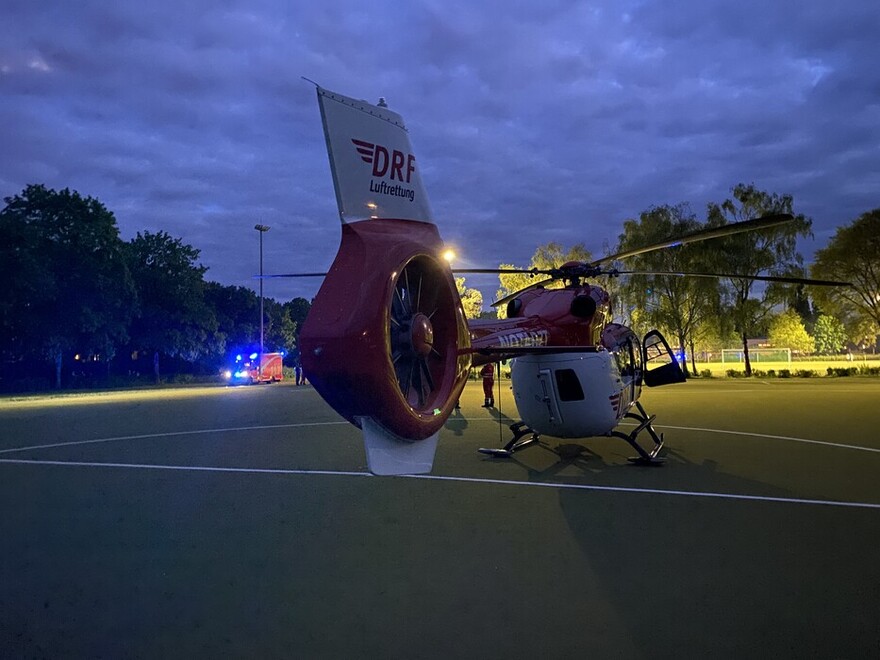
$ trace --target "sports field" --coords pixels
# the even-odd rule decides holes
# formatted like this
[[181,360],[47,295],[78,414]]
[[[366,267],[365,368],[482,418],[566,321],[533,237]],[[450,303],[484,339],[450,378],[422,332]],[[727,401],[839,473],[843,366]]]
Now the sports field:
[[[676,657],[876,657],[880,651],[880,433],[880,379],[843,378],[795,380],[703,380],[647,391],[641,399],[665,435],[667,463],[658,469],[630,466],[625,442],[607,437],[582,442],[587,452],[567,461],[546,447],[532,447],[505,461],[482,456],[475,449],[507,440],[498,412],[482,409],[479,383],[468,384],[461,413],[447,422],[431,476],[382,478],[367,475],[358,431],[341,421],[309,387],[207,388],[0,401],[0,657],[384,657],[393,658]],[[503,392],[501,418],[516,417],[509,392]]]
[[[880,362],[875,355],[860,355],[851,360],[843,359],[823,359],[819,357],[815,359],[804,359],[773,361],[761,356],[752,359],[751,364],[753,370],[766,372],[773,370],[777,374],[781,371],[786,369],[793,373],[800,371],[814,371],[816,376],[825,377],[829,368],[839,370],[880,368]],[[725,362],[696,362],[696,369],[698,374],[706,370],[710,371],[714,377],[723,377],[730,369],[743,374],[745,366],[743,361],[729,360]]]

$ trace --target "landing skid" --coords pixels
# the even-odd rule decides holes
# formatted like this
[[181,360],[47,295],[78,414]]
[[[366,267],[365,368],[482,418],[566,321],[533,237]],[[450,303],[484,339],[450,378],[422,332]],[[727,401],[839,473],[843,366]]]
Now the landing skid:
[[[652,425],[656,415],[648,416],[640,402],[636,401],[634,406],[638,409],[638,413],[630,412],[625,413],[624,417],[636,420],[638,424],[634,430],[627,434],[620,431],[611,431],[608,435],[623,439],[635,449],[639,456],[628,458],[631,463],[638,465],[657,466],[662,465],[665,459],[657,456],[661,449],[664,441],[662,433],[657,434]],[[655,445],[650,452],[637,443],[637,436],[643,431],[647,431]]]
[[[539,443],[539,434],[528,427],[522,422],[518,422],[509,426],[515,436],[502,448],[479,448],[478,452],[492,456],[506,458],[511,457],[515,452],[537,443]],[[532,437],[523,438],[530,435]]]
[[[623,416],[637,421],[638,425],[629,433],[613,430],[607,435],[623,439],[637,452],[639,456],[628,458],[630,462],[637,465],[656,466],[662,465],[666,459],[658,456],[664,442],[663,433],[657,434],[652,425],[656,415],[648,416],[641,404],[636,400],[635,406],[639,412],[628,412]],[[535,444],[541,444],[539,434],[521,422],[509,425],[514,437],[502,448],[478,448],[479,452],[486,455],[502,458],[510,458],[515,452]],[[637,438],[642,431],[647,431],[654,443],[654,447],[649,452],[637,443]]]

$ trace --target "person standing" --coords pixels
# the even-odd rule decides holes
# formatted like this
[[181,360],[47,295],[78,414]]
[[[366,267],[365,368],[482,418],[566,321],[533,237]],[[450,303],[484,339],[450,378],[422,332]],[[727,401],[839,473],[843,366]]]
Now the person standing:
[[299,349],[297,348],[294,355],[294,365],[295,381],[297,386],[304,384],[303,371],[301,361],[301,357]]
[[494,397],[493,393],[494,381],[494,373],[495,367],[494,363],[490,362],[482,367],[480,374],[482,378],[485,401],[483,407],[489,408],[494,407]]

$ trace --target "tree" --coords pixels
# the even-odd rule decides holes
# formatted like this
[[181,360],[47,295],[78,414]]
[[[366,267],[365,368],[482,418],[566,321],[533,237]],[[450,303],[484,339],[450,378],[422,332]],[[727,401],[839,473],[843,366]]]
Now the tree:
[[277,302],[273,299],[264,299],[267,318],[264,330],[266,352],[279,351],[291,351],[296,347],[297,339],[297,323],[292,318],[290,308]]
[[790,348],[794,353],[809,354],[815,352],[815,344],[813,338],[809,336],[799,315],[793,310],[788,310],[771,318],[769,325],[769,339],[773,346],[781,348]]
[[260,311],[259,298],[253,290],[239,286],[224,286],[214,282],[207,282],[204,289],[205,301],[211,307],[217,322],[217,342],[218,352],[222,354],[228,351],[241,351],[246,348],[251,349],[259,343],[259,315]]
[[[553,242],[537,247],[526,270],[534,268],[543,269],[556,268],[569,261],[591,261],[591,254],[582,243],[577,244],[566,252],[560,244]],[[501,287],[496,294],[499,299],[516,292],[546,278],[541,275],[534,276],[525,273],[505,273],[499,274],[499,278]],[[506,318],[506,308],[503,304],[497,308],[497,318]],[[564,285],[558,281],[546,284],[547,289],[560,288]],[[513,269],[518,267],[513,265],[501,264],[498,269]]]
[[466,287],[464,277],[456,277],[455,282],[464,310],[466,319],[477,319],[481,317],[482,313],[482,293],[476,289]]
[[719,313],[715,314],[709,314],[701,318],[694,327],[691,334],[691,356],[701,355],[701,361],[710,361],[715,357],[720,355],[717,351],[729,344],[737,345],[739,339],[735,334],[731,337],[732,328],[724,322],[724,314]]
[[[626,265],[627,270],[643,271],[642,274],[630,275],[621,289],[621,295],[642,312],[638,316],[640,321],[673,333],[681,354],[691,353],[693,365],[694,332],[701,319],[718,308],[719,284],[715,279],[654,274],[650,271],[670,272],[699,271],[705,264],[703,244],[694,243],[674,248],[654,251],[628,258]],[[654,207],[642,213],[638,221],[628,219],[624,224],[624,231],[619,237],[618,252],[639,248],[698,230],[702,227],[686,204]],[[688,365],[683,362],[684,373],[688,376]]]
[[311,303],[303,297],[297,297],[284,304],[290,311],[290,317],[296,324],[296,333],[297,339],[302,328],[306,320],[311,307]]
[[844,322],[848,338],[862,350],[870,348],[875,352],[877,347],[877,339],[880,334],[880,327],[872,319],[865,317],[859,317],[848,322]]
[[[762,275],[789,275],[802,264],[802,259],[796,250],[796,237],[810,235],[811,221],[802,215],[795,215],[793,222],[759,231],[747,232],[706,242],[711,267],[717,272],[755,276]],[[726,281],[726,294],[730,307],[730,315],[742,343],[745,361],[745,374],[750,377],[752,372],[748,348],[748,337],[754,337],[773,307],[780,300],[774,294],[775,288],[766,287],[760,299],[752,297],[755,280],[728,277]],[[728,199],[721,204],[709,203],[708,208],[708,226],[717,226],[771,214],[788,213],[793,215],[793,198],[789,195],[779,195],[757,190],[753,185],[738,184],[732,191],[734,200]]]
[[4,199],[7,205],[0,213],[0,260],[4,285],[0,294],[0,335],[3,351],[12,356],[30,355],[50,359],[54,365],[54,385],[60,388],[64,355],[77,351],[87,354],[100,354],[105,360],[113,357],[119,344],[127,341],[127,326],[136,306],[136,295],[124,257],[124,245],[120,238],[114,215],[98,200],[67,189],[57,192],[42,185],[29,185],[18,195]]
[[816,352],[823,354],[835,354],[840,352],[845,346],[847,342],[847,334],[843,325],[837,318],[822,313],[815,322],[813,335],[815,343]]
[[849,225],[839,228],[827,246],[817,251],[811,273],[813,278],[848,282],[852,283],[852,287],[811,287],[811,294],[822,309],[835,314],[849,327],[857,327],[863,319],[876,328],[880,327],[880,208],[863,214]]
[[218,347],[217,322],[213,309],[206,302],[203,276],[207,268],[197,263],[200,251],[161,231],[157,233],[144,231],[127,244],[126,251],[128,264],[136,285],[140,302],[139,313],[132,324],[131,335],[133,348],[153,353],[154,378],[159,382],[159,358],[161,354],[193,361],[206,354],[216,353]]

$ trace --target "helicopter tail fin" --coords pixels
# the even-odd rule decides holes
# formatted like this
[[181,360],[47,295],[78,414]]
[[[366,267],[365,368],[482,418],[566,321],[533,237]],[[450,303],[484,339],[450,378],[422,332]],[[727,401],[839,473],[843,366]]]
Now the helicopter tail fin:
[[400,115],[388,109],[383,100],[377,106],[318,87],[317,92],[340,218],[343,223],[376,218],[388,218],[434,222],[410,141],[408,132]]

